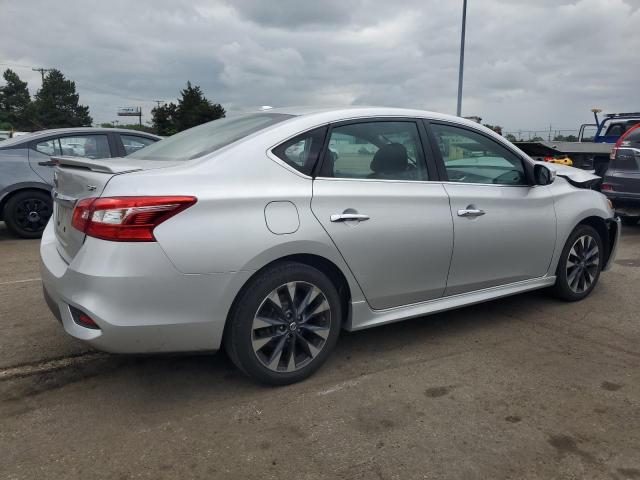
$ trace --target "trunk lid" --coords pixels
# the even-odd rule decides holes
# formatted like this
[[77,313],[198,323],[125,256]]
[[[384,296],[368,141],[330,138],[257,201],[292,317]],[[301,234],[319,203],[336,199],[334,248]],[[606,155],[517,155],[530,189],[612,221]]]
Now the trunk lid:
[[85,234],[72,226],[72,218],[74,207],[79,200],[90,197],[100,197],[107,184],[114,176],[139,171],[174,166],[181,162],[174,162],[130,159],[126,158],[101,160],[78,157],[51,157],[57,163],[54,173],[54,188],[52,193],[54,201],[54,211],[52,219],[57,240],[57,248],[60,254],[68,263],[72,261],[84,242]]

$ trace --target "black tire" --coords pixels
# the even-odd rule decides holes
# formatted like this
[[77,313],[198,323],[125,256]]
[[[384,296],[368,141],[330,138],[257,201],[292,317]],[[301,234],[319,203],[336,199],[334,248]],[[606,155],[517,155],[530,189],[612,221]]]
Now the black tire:
[[621,216],[621,221],[623,225],[629,226],[633,226],[637,225],[640,218],[640,217],[634,216]]
[[[579,225],[574,230],[569,237],[564,247],[559,260],[556,272],[556,284],[551,288],[555,296],[566,301],[578,301],[588,296],[597,284],[604,260],[605,253],[602,240],[599,233],[592,227],[588,225]],[[593,239],[598,249],[598,258],[593,268],[589,269],[583,266],[581,271],[579,267],[578,274],[574,274],[574,266],[569,274],[567,267],[569,261],[569,257],[576,241],[583,237],[589,237]],[[576,281],[576,277],[581,276],[580,272],[586,270],[592,278],[591,283],[582,290],[578,291],[572,287],[572,283]],[[572,253],[572,260],[577,259]],[[586,275],[582,278],[588,278]],[[569,277],[571,277],[571,283]]]
[[6,203],[3,210],[3,217],[9,231],[18,236],[24,238],[40,238],[53,211],[53,204],[51,196],[47,193],[36,190],[25,190],[14,194]]
[[[240,293],[229,316],[224,337],[224,347],[229,357],[240,370],[261,383],[277,386],[291,384],[302,380],[313,374],[326,360],[336,344],[340,332],[342,320],[341,302],[336,287],[328,277],[318,270],[307,265],[293,262],[282,262],[270,267],[253,279]],[[293,304],[297,303],[301,311],[311,307],[315,308],[328,305],[328,314],[308,312],[308,320],[322,321],[323,325],[319,327],[307,321],[300,321],[297,328],[290,330],[282,325],[256,328],[253,320],[263,308],[269,309],[282,319],[293,310],[294,319],[298,318],[297,308],[289,309],[288,299],[292,296],[282,292],[281,287],[296,282]],[[269,331],[263,338],[272,338],[256,351],[254,344],[258,332]],[[276,371],[265,364],[265,357],[273,356],[279,345],[281,351],[275,364]],[[322,343],[319,352],[314,356],[310,355],[309,343],[302,336],[303,334],[313,342]],[[311,288],[305,291],[306,285],[315,286],[323,296],[317,295],[302,307],[307,293],[312,297]],[[326,339],[318,339],[319,335],[306,329],[311,327],[322,329]],[[277,291],[280,307],[267,298]],[[291,371],[284,370],[292,357],[295,370]],[[313,303],[319,298],[322,305]],[[297,359],[302,359],[299,368]],[[284,342],[285,347],[280,346],[280,341]],[[287,339],[281,340],[285,334]]]

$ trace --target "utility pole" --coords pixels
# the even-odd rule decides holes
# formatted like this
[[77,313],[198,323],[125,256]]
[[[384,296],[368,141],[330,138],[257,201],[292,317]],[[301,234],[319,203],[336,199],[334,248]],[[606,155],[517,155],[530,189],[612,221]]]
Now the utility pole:
[[42,81],[44,84],[44,77],[46,72],[50,72],[54,69],[49,68],[45,68],[39,67],[41,68],[32,68],[32,71],[36,71],[41,73]]
[[167,103],[163,100],[154,100],[155,104],[156,102],[157,104],[158,109],[161,105],[162,104]]
[[461,116],[462,96],[463,80],[464,58],[465,41],[466,21],[467,0],[463,0],[462,28],[461,33],[461,43],[460,52],[459,71],[458,88],[457,111],[457,116]]

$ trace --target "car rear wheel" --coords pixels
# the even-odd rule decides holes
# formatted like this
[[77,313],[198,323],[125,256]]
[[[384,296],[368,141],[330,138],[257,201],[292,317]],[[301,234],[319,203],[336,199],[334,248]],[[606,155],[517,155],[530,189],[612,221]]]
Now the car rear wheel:
[[31,190],[26,190],[13,195],[5,204],[3,212],[3,217],[8,228],[14,234],[23,238],[40,238],[53,211],[53,203],[50,195],[41,191]]
[[603,242],[598,232],[592,227],[588,225],[579,225],[569,237],[560,257],[556,273],[556,282],[553,288],[555,295],[566,301],[579,301],[589,295],[597,283],[604,260]]
[[316,371],[325,361],[336,343],[341,326],[341,304],[338,292],[329,278],[318,270],[307,265],[290,262],[285,262],[268,269],[250,282],[240,295],[230,316],[224,340],[227,353],[237,367],[253,378],[263,383],[273,385],[285,385],[303,380]]

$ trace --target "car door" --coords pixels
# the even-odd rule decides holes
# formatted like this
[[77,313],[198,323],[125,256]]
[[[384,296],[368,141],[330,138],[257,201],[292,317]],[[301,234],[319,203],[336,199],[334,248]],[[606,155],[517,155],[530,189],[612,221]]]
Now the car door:
[[417,121],[404,119],[354,121],[332,125],[328,133],[321,167],[313,183],[312,211],[336,245],[363,291],[370,306],[374,309],[384,309],[442,297],[445,288],[453,242],[453,228],[447,195],[442,184],[432,180],[435,176],[435,165],[430,157],[427,165],[421,141],[424,136],[423,126]]
[[454,226],[454,246],[445,295],[452,295],[544,276],[548,271],[556,241],[556,220],[551,191],[547,186],[533,186],[529,179],[530,173],[524,160],[516,152],[477,129],[456,124],[427,122],[442,178],[448,180],[443,184],[450,198],[450,205]]
[[31,142],[29,150],[29,164],[36,174],[49,184],[53,186],[53,168],[54,164],[50,161],[52,156],[77,156],[91,158],[108,158],[113,156],[112,153],[113,142],[106,133],[94,134],[77,133],[73,134],[61,135],[37,139]]

